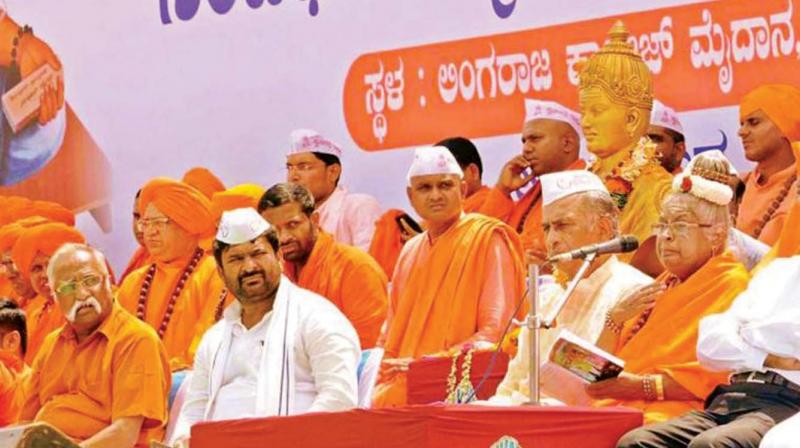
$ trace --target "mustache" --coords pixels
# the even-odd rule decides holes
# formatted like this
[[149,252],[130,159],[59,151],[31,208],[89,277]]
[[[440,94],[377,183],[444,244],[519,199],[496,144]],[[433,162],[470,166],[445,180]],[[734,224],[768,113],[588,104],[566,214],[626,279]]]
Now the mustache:
[[240,285],[249,278],[251,278],[255,276],[261,276],[262,278],[266,278],[265,272],[262,270],[253,270],[255,271],[251,271],[245,272],[239,275],[237,279]]
[[96,298],[92,296],[87,299],[83,301],[75,301],[73,305],[65,317],[69,322],[74,322],[76,318],[76,315],[79,309],[85,306],[92,306],[98,314],[102,314],[102,306]]

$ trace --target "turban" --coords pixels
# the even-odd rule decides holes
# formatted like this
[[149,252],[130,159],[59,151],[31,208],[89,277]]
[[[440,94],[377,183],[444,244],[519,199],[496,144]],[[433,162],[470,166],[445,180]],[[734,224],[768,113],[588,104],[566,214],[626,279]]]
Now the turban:
[[225,187],[221,180],[208,169],[200,167],[195,167],[186,172],[183,177],[182,181],[200,191],[206,198],[211,199],[214,193],[225,190]]
[[250,208],[257,209],[259,201],[265,192],[264,188],[258,185],[252,184],[242,184],[233,187],[221,192],[214,193],[211,199],[212,212],[215,218],[215,222],[219,220],[224,212],[242,208]]
[[8,197],[3,197],[0,203],[0,224],[6,224],[11,223],[19,219],[30,215],[29,210],[32,205],[32,201],[26,198],[18,196],[10,196]]
[[0,254],[11,251],[21,234],[28,228],[48,223],[51,222],[44,218],[39,216],[34,216],[19,220],[13,223],[0,227]]
[[73,227],[75,223],[75,216],[73,212],[58,203],[45,201],[34,201],[29,208],[30,211],[29,216],[39,216],[54,222],[60,222]]
[[211,210],[211,203],[200,191],[183,182],[161,177],[152,180],[143,187],[139,200],[139,209],[143,216],[149,204],[153,203],[158,210],[183,229],[192,235],[201,236],[214,233],[215,224]]
[[37,253],[41,253],[47,256],[51,256],[56,251],[63,245],[67,243],[85,243],[85,238],[79,231],[72,227],[62,223],[48,223],[24,229],[19,237],[13,247],[11,256],[15,264],[24,277],[29,277],[31,264]]
[[792,142],[800,140],[800,89],[791,85],[771,84],[758,87],[743,97],[740,106],[740,119],[744,121],[745,117],[758,110],[763,111],[782,133],[786,137]]

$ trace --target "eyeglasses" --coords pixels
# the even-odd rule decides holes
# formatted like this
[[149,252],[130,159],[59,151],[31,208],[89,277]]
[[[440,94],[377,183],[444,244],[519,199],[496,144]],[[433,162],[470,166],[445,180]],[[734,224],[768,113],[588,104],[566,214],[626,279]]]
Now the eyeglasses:
[[286,165],[286,172],[298,171],[305,172],[313,170],[313,169],[321,167],[324,164],[308,163],[302,162],[304,163],[299,163],[295,165]]
[[712,224],[691,223],[689,222],[677,221],[670,223],[657,223],[652,226],[653,234],[657,236],[664,234],[665,230],[669,230],[670,234],[676,237],[687,237],[691,229],[696,228],[708,228],[712,227]]
[[151,227],[157,228],[162,231],[171,221],[168,217],[163,217],[161,218],[139,219],[136,223],[137,230],[142,232]]
[[56,289],[56,293],[61,296],[69,296],[73,295],[77,292],[79,285],[87,289],[93,289],[102,283],[104,277],[97,275],[90,275],[81,279],[62,283]]

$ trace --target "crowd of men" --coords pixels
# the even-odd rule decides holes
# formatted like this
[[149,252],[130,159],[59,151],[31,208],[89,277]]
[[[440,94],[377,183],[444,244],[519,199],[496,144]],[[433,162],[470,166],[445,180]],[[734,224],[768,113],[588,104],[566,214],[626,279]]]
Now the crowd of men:
[[[372,196],[350,192],[339,182],[344,168],[342,147],[312,130],[295,130],[286,149],[287,181],[268,188],[247,183],[227,188],[209,169],[193,168],[180,180],[157,176],[134,194],[132,228],[140,246],[118,279],[101,253],[74,227],[74,215],[60,205],[16,197],[0,197],[0,426],[45,421],[85,447],[140,447],[153,440],[184,447],[191,443],[191,427],[198,422],[352,409],[365,400],[375,408],[405,405],[409,364],[425,356],[448,356],[466,349],[490,349],[499,342],[509,321],[525,316],[526,265],[538,263],[553,282],[543,301],[546,309],[577,273],[580,260],[546,264],[547,257],[630,233],[641,243],[635,253],[597,256],[558,319],[559,325],[626,361],[620,376],[585,386],[595,406],[625,406],[641,409],[646,424],[621,438],[621,447],[789,447],[800,425],[800,330],[800,305],[794,300],[800,281],[800,206],[797,177],[800,166],[800,88],[765,84],[740,99],[740,138],[754,170],[741,176],[719,150],[688,157],[682,126],[675,111],[652,98],[652,81],[645,65],[616,25],[609,42],[581,68],[580,114],[552,101],[527,100],[520,153],[504,165],[493,186],[485,185],[482,159],[473,142],[457,136],[414,151],[405,188],[419,225],[403,210],[383,210]],[[528,400],[527,329],[521,329],[517,353],[490,404],[516,405]],[[359,398],[358,369],[363,349],[384,350],[373,395]],[[168,423],[175,387],[182,386],[186,395]],[[542,351],[550,350],[554,332],[543,335]],[[629,88],[617,79],[641,81],[643,88]],[[582,144],[595,156],[591,162],[580,158]]]

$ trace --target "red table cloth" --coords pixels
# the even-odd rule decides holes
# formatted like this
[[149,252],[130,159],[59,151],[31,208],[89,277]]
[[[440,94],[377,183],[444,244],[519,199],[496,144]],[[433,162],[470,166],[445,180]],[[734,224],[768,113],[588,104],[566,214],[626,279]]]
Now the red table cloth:
[[392,409],[357,410],[335,413],[319,413],[294,416],[212,422],[195,425],[192,429],[192,448],[241,448],[258,446],[281,447],[324,447],[328,448],[349,447],[429,447],[464,448],[515,447],[542,448],[549,447],[612,448],[624,433],[643,424],[641,411],[624,408],[530,407],[490,407],[475,405],[439,405],[411,406]]

